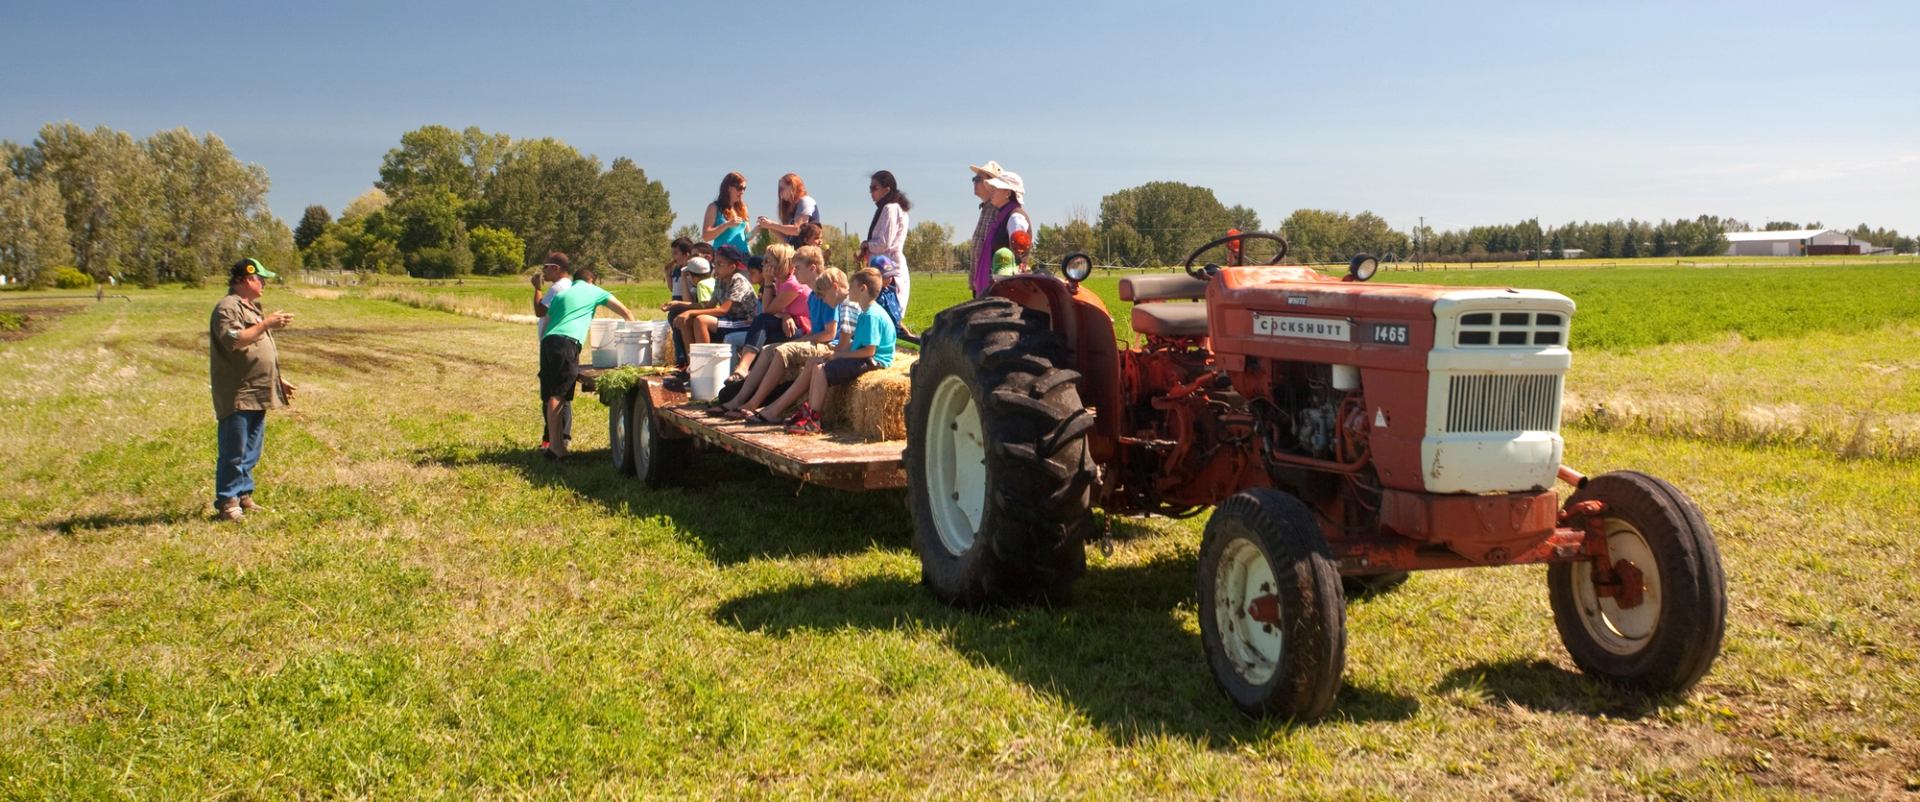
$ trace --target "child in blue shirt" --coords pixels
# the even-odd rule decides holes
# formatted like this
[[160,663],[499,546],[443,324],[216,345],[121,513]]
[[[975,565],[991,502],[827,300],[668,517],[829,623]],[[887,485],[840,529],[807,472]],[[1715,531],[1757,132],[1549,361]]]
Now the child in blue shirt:
[[851,336],[842,338],[832,357],[808,363],[787,393],[760,411],[762,420],[774,420],[790,404],[803,397],[807,398],[787,421],[786,432],[800,434],[818,434],[822,432],[819,410],[824,408],[829,388],[849,383],[866,372],[891,366],[895,352],[896,334],[892,318],[874,302],[886,284],[879,271],[869,268],[852,275],[849,284],[849,299],[862,309]]

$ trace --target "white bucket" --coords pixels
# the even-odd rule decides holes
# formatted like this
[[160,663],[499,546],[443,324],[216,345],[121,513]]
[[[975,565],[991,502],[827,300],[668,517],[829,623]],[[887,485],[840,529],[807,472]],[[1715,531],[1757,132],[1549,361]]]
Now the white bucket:
[[668,352],[672,336],[671,324],[665,320],[649,321],[652,328],[652,358],[651,363],[657,365],[667,365],[669,357]]
[[605,347],[609,342],[615,324],[621,322],[610,318],[594,319],[590,324],[587,347],[592,348],[598,348]]
[[641,330],[630,333],[630,336],[634,338],[634,349],[632,361],[625,364],[640,365],[651,365],[654,361],[654,348],[651,330]]
[[705,343],[690,345],[688,371],[690,379],[691,396],[693,400],[711,400],[716,397],[732,368],[732,347],[724,343]]
[[613,339],[618,351],[618,364],[624,366],[644,364],[641,354],[641,349],[650,343],[650,333],[640,330],[625,330],[614,333]]
[[604,369],[617,367],[618,350],[611,348],[594,348],[591,352],[591,367],[598,369]]

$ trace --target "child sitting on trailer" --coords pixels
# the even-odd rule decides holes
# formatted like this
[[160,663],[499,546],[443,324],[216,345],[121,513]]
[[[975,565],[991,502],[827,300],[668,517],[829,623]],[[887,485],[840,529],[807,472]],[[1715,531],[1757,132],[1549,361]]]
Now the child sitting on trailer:
[[790,260],[793,280],[808,289],[806,296],[808,328],[797,336],[761,348],[749,364],[743,354],[744,379],[735,392],[720,400],[707,414],[739,420],[748,418],[752,409],[780,392],[797,374],[797,365],[804,362],[804,356],[795,361],[795,354],[831,354],[831,345],[837,334],[834,325],[835,307],[819,287],[830,285],[822,271],[838,276],[839,298],[844,298],[846,282],[844,272],[826,267],[823,251],[815,246],[803,246],[795,250]]
[[766,349],[735,403],[730,403],[722,414],[730,419],[747,421],[756,424],[774,424],[780,422],[778,418],[757,415],[754,411],[768,400],[785,392],[811,361],[832,356],[840,342],[852,338],[862,309],[849,298],[849,280],[838,268],[825,268],[814,283],[814,291],[809,300],[811,315],[822,322],[809,337],[779,344]]
[[[744,271],[745,256],[731,247],[717,249],[715,261],[716,282],[711,301],[705,303],[669,302],[668,307],[681,305],[682,312],[673,322],[688,346],[710,342],[730,328],[743,330],[757,311],[758,300]],[[683,392],[690,381],[685,369],[688,363],[683,356],[680,370],[666,382],[669,388]]]
[[894,320],[874,303],[885,285],[879,271],[869,268],[860,271],[851,278],[849,290],[850,299],[862,309],[851,338],[844,338],[831,358],[810,360],[789,390],[760,413],[761,419],[771,419],[804,396],[807,400],[787,419],[786,432],[797,434],[820,434],[822,429],[820,409],[824,408],[829,388],[847,384],[866,372],[890,366],[893,360],[896,338]]
[[761,312],[754,319],[738,347],[739,357],[729,383],[737,383],[747,375],[763,347],[806,336],[811,330],[808,308],[808,300],[812,291],[805,279],[798,277],[794,262],[796,254],[795,248],[784,243],[771,244],[762,256],[764,284],[761,294]]

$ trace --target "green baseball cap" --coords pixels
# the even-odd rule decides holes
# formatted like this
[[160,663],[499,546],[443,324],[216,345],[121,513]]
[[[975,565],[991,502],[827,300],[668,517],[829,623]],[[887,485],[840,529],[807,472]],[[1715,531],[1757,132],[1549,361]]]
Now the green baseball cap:
[[251,275],[266,279],[277,278],[277,274],[269,270],[254,258],[243,258],[234,264],[230,271],[230,281],[236,280]]

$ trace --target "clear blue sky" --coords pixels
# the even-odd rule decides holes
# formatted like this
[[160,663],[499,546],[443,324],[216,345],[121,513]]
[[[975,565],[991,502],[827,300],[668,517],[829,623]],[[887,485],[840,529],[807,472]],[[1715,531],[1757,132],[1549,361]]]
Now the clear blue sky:
[[43,123],[64,120],[145,134],[177,126],[221,135],[239,156],[270,171],[273,210],[291,223],[310,202],[338,211],[375,179],[380,159],[405,130],[431,123],[562,139],[604,160],[627,155],[667,186],[682,224],[696,217],[728,169],[747,173],[755,214],[772,209],[775,178],[791,169],[805,176],[830,222],[866,225],[865,173],[891,168],[918,205],[914,215],[971,230],[967,164],[994,159],[1023,174],[1038,218],[1057,222],[1077,208],[1096,213],[1102,194],[1153,179],[1210,185],[1225,203],[1253,206],[1270,227],[1298,206],[1375,211],[1403,230],[1423,214],[1430,225],[1721,214],[1760,223],[1778,218],[1920,229],[1920,3],[1140,3],[788,3],[427,4],[423,3],[8,3],[0,27],[0,138],[29,142]]

